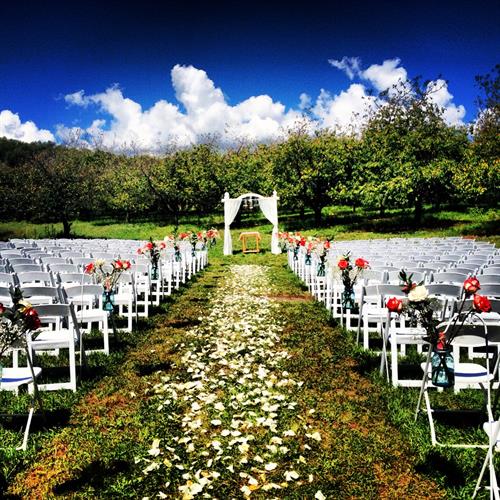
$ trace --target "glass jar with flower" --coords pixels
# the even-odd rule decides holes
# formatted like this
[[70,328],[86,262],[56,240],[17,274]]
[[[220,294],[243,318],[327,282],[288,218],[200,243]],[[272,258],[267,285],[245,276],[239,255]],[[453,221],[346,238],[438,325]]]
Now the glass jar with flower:
[[114,299],[118,282],[122,273],[130,269],[132,264],[127,260],[116,259],[108,265],[104,259],[96,259],[95,262],[90,263],[85,267],[84,272],[95,277],[96,281],[103,286],[103,309],[109,313],[114,311]]
[[355,296],[354,287],[357,281],[362,275],[364,270],[369,269],[369,262],[363,258],[360,257],[354,260],[354,265],[351,261],[351,253],[349,252],[339,258],[333,269],[335,274],[339,277],[343,284],[344,288],[342,292],[341,299],[342,308],[345,310],[357,311],[357,304],[355,300]]

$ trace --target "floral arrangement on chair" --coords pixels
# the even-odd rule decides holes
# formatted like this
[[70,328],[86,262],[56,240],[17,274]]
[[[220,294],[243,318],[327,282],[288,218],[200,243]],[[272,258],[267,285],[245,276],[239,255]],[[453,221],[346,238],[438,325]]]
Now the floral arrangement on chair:
[[342,307],[345,309],[356,309],[356,304],[354,296],[354,286],[357,282],[358,278],[362,276],[364,270],[369,269],[369,262],[363,258],[359,257],[352,262],[351,257],[351,253],[349,252],[339,258],[336,265],[333,268],[334,273],[339,276],[344,286],[344,290],[342,293]]
[[165,241],[154,242],[151,236],[149,241],[142,247],[137,250],[138,255],[144,255],[150,258],[151,265],[151,279],[155,280],[158,279],[158,264],[161,257],[161,252],[167,247]]
[[280,241],[280,246],[283,252],[284,251],[292,250],[293,254],[293,260],[298,261],[298,253],[300,246],[304,246],[306,243],[306,237],[302,236],[300,232],[290,233],[286,232],[282,232],[278,234]]
[[319,242],[316,249],[318,256],[319,260],[317,270],[317,276],[324,277],[326,273],[326,258],[331,247],[331,243],[329,239]]
[[36,310],[31,304],[23,299],[22,291],[17,287],[11,292],[13,307],[6,307],[0,302],[0,358],[4,355],[9,348],[14,347],[26,347],[26,333],[29,331],[34,331],[40,328],[41,323]]
[[[410,325],[422,327],[426,333],[426,340],[430,343],[432,351],[432,381],[434,385],[442,387],[451,387],[454,383],[454,362],[451,350],[451,344],[469,317],[475,314],[491,311],[491,304],[488,298],[477,293],[480,288],[480,281],[475,277],[467,278],[463,284],[464,297],[460,304],[458,312],[454,315],[445,331],[438,331],[437,326],[438,322],[434,314],[437,308],[437,300],[428,297],[429,293],[423,282],[417,283],[412,281],[412,273],[408,276],[403,269],[399,275],[401,282],[401,290],[408,297],[404,300],[396,297],[390,298],[386,304],[389,311],[399,314],[405,314],[410,321]],[[467,299],[472,299],[472,305],[468,310],[464,310]]]
[[[11,348],[20,348],[24,349],[32,377],[34,389],[34,396],[37,401],[40,408],[43,411],[41,400],[39,396],[37,384],[31,356],[28,349],[28,334],[32,335],[41,327],[41,322],[37,311],[30,303],[23,299],[22,291],[16,287],[11,292],[13,307],[6,307],[0,302],[0,358]],[[2,377],[2,365],[0,362],[0,380]]]
[[220,236],[218,229],[212,227],[212,228],[206,231],[204,236],[208,241],[209,247],[212,247],[216,245],[217,238],[218,240]]
[[95,276],[97,283],[102,284],[104,288],[103,299],[103,307],[106,311],[111,312],[114,310],[114,294],[119,280],[122,273],[130,269],[131,265],[130,261],[126,260],[115,259],[111,264],[106,264],[105,259],[96,259],[95,262],[92,262],[85,266],[84,273]]

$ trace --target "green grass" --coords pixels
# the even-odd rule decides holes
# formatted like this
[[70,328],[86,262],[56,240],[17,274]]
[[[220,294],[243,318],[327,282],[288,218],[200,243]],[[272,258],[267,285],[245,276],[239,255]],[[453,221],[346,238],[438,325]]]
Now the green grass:
[[[148,447],[157,423],[143,393],[158,378],[157,370],[168,370],[174,355],[173,346],[182,339],[185,329],[207,310],[209,295],[230,262],[262,264],[272,267],[274,286],[283,293],[282,314],[288,325],[284,341],[295,356],[287,369],[307,382],[302,404],[318,408],[318,417],[331,438],[314,464],[315,474],[331,482],[330,495],[341,498],[340,491],[346,491],[346,497],[370,498],[362,488],[376,488],[372,498],[385,495],[390,498],[441,498],[445,491],[448,498],[469,498],[484,452],[432,449],[425,418],[412,422],[417,393],[412,389],[393,389],[377,376],[377,359],[357,349],[350,335],[332,323],[320,305],[308,300],[285,300],[288,295],[305,298],[304,288],[286,268],[284,256],[275,256],[269,253],[271,225],[258,214],[250,214],[232,229],[234,256],[222,258],[222,242],[212,251],[210,270],[162,305],[155,315],[132,335],[122,335],[109,358],[92,355],[77,394],[64,391],[43,394],[44,405],[51,420],[45,424],[37,418],[27,453],[14,451],[21,439],[20,429],[24,422],[15,420],[0,429],[0,492],[9,486],[11,494],[24,498],[46,497],[50,491],[68,497],[136,498],[144,486],[138,483],[134,458]],[[422,226],[414,230],[410,215],[397,210],[381,217],[377,214],[352,213],[346,208],[334,207],[325,211],[325,223],[316,228],[310,213],[303,218],[293,213],[280,215],[280,229],[301,231],[305,234],[348,239],[408,236],[443,236],[472,235],[500,244],[498,210],[443,211],[426,214]],[[173,226],[147,222],[125,223],[109,220],[91,222],[74,221],[74,236],[135,239],[162,238],[173,231]],[[0,222],[0,237],[54,237],[62,228],[57,225]],[[438,403],[446,407],[480,407],[480,395],[475,391],[465,391],[455,398],[447,392],[437,396]],[[242,230],[259,230],[263,238],[261,255],[241,255],[238,237]],[[5,413],[27,412],[29,397],[0,392],[0,406]],[[478,427],[458,429],[441,424],[438,430],[451,440],[484,439]],[[223,225],[222,216],[202,220],[186,219],[179,230]],[[63,362],[50,358],[43,360],[43,370]]]
[[[415,236],[419,237],[468,235],[489,239],[499,244],[500,211],[496,208],[485,209],[479,208],[434,211],[429,207],[419,228],[414,226],[412,214],[401,210],[387,211],[384,217],[375,212],[358,210],[354,215],[348,207],[329,207],[323,210],[323,223],[317,228],[311,213],[306,212],[304,218],[297,213],[290,212],[280,213],[280,230],[301,231],[308,235],[321,235],[345,240],[358,239]],[[151,237],[161,239],[174,231],[174,225],[147,221],[140,221],[127,223],[110,219],[93,221],[73,221],[72,232],[75,237],[134,239],[145,240]],[[26,222],[0,222],[0,239],[54,237],[62,232],[62,224],[37,224]],[[233,242],[236,242],[240,231],[252,229],[260,231],[264,236],[271,232],[272,227],[259,210],[249,213],[244,213],[240,221],[235,221],[232,226]],[[200,218],[188,216],[181,219],[179,231],[212,227],[223,228],[223,217],[220,213]]]

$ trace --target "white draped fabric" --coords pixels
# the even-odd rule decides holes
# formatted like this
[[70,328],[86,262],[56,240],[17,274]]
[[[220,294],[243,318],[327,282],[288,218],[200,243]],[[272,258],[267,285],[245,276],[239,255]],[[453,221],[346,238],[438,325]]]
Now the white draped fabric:
[[259,205],[264,215],[273,225],[271,245],[271,253],[276,254],[282,253],[279,246],[278,229],[278,223],[277,202],[276,197],[270,198],[259,198]]
[[252,197],[259,199],[259,205],[265,217],[270,221],[273,226],[271,245],[271,253],[276,254],[282,253],[279,247],[278,230],[277,194],[275,190],[272,197],[265,197],[252,193],[245,194],[235,199],[229,198],[229,193],[225,193],[224,200],[224,218],[225,222],[224,237],[224,255],[232,255],[232,240],[230,230],[230,226],[237,214],[241,205],[243,198]]
[[232,255],[232,241],[230,229],[230,225],[234,220],[239,210],[241,203],[242,199],[230,199],[227,192],[224,201],[224,218],[225,222],[224,235],[224,255]]

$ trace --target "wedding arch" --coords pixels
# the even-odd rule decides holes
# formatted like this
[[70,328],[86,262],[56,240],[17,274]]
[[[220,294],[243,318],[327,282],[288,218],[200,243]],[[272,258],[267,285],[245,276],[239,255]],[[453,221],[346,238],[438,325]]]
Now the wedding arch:
[[240,208],[242,201],[247,198],[257,198],[261,209],[265,217],[270,221],[273,226],[271,244],[271,253],[276,254],[281,253],[278,236],[278,218],[277,205],[278,197],[275,190],[272,197],[265,197],[261,195],[253,193],[248,193],[241,195],[237,198],[230,198],[229,193],[225,193],[223,201],[224,205],[224,255],[232,255],[232,241],[230,229],[230,225],[234,220]]

